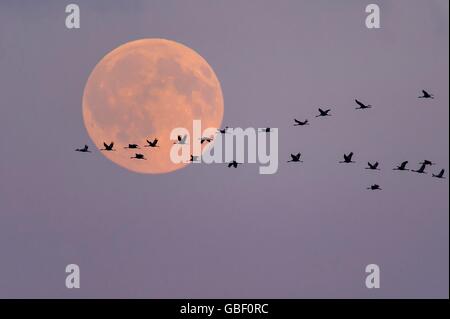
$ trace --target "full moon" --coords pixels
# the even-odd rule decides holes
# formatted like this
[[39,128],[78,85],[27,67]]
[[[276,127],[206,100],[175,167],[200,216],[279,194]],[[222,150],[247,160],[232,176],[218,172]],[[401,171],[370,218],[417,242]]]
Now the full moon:
[[[186,128],[192,137],[193,120],[201,120],[202,130],[211,127],[220,127],[224,112],[222,91],[218,80],[212,68],[198,53],[184,45],[173,41],[162,39],[142,39],[123,44],[109,53],[100,60],[91,73],[85,86],[82,103],[84,123],[88,133],[96,146],[101,150],[104,143],[114,142],[114,151],[101,151],[107,158],[122,167],[138,173],[166,173],[182,168],[188,164],[182,163],[176,164],[171,161],[169,154],[174,141],[170,140],[170,132],[175,128]],[[157,147],[145,147],[147,140],[152,141],[158,138]],[[143,154],[147,160],[131,159],[136,153]],[[137,144],[140,149],[127,149],[128,144]]]

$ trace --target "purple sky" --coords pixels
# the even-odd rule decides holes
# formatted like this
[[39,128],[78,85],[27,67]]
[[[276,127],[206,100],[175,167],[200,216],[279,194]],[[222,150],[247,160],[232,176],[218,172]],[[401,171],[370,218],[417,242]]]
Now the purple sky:
[[[430,178],[430,173],[449,166],[449,98],[448,1],[321,1],[223,1],[73,1],[81,7],[81,30],[65,29],[65,1],[1,1],[0,5],[0,149],[0,297],[27,297],[250,298],[346,298],[449,297],[449,181]],[[90,142],[82,120],[81,97],[87,77],[100,58],[121,44],[136,39],[154,37],[175,40],[193,48],[209,62],[221,82],[225,101],[224,124],[234,127],[278,127],[280,167],[276,175],[258,175],[258,164],[240,166],[236,171],[221,165],[194,165],[167,175],[140,175],[124,170],[96,152],[92,154],[76,154],[73,149]],[[427,175],[391,171],[397,163],[408,159],[413,167],[426,158],[436,162]],[[365,5],[374,2],[381,6],[381,30],[365,29]],[[381,289],[366,289],[364,267],[372,262],[381,266]],[[65,289],[65,268],[71,262],[81,267],[81,289]],[[344,152],[354,151],[357,164],[344,166],[337,164]],[[303,165],[287,165],[288,154],[299,151],[304,155]],[[313,118],[320,106],[332,106],[333,117],[322,119]],[[356,97],[375,106],[369,111],[354,111]],[[372,172],[363,169],[366,162],[379,160],[382,171]],[[423,87],[436,95],[434,100],[416,99]],[[292,127],[293,117],[312,121],[309,127]],[[376,182],[384,189],[373,193],[364,188]]]

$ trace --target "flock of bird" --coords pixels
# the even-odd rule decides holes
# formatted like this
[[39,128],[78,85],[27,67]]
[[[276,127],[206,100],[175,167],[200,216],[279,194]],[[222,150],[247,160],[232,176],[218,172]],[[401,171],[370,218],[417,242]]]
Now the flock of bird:
[[[116,151],[116,149],[114,149],[114,142],[111,142],[108,144],[104,142],[103,145],[105,147],[99,150],[104,151]],[[147,145],[143,146],[146,147],[159,147],[158,143],[158,139],[155,138],[153,141],[147,140]],[[144,154],[139,153],[135,153],[135,155],[129,158],[133,159],[146,160],[148,160],[147,159]],[[81,152],[84,153],[90,153],[89,147],[88,145],[84,145],[84,147],[75,149],[75,151]],[[125,146],[124,149],[140,149],[140,146],[137,144],[128,144],[128,146]]]
[[[421,174],[427,174],[426,169],[428,167],[436,164],[428,160],[425,160],[420,163],[420,167],[416,170],[411,170],[407,168],[409,162],[405,161],[393,169],[399,171],[409,171]],[[339,163],[346,164],[354,163],[353,158],[354,153],[352,152],[343,155],[343,161],[339,161]],[[290,153],[291,159],[286,162],[291,163],[304,163],[301,159],[301,153],[291,154]],[[355,99],[356,106],[359,106],[354,109],[361,110],[372,108],[371,104],[365,104],[357,99]],[[331,109],[325,109],[318,108],[319,113],[314,117],[324,117],[333,116],[330,114]],[[143,146],[153,148],[159,147],[157,137],[152,140],[146,140],[147,144]],[[104,142],[101,151],[116,151],[114,148],[114,141],[108,144]],[[293,126],[301,126],[310,125],[308,118],[302,121],[295,118]],[[372,163],[368,161],[366,169],[371,170],[380,170],[379,166],[379,162]],[[187,144],[187,135],[182,136],[178,135],[177,139],[173,144]],[[429,99],[433,99],[435,96],[422,89],[422,95],[417,98]],[[136,153],[129,159],[147,160],[144,154],[140,153]],[[239,163],[234,160],[226,164],[228,168],[235,168],[244,163]],[[202,144],[206,142],[208,143],[213,141],[214,137],[210,136],[211,137],[200,137],[200,143]],[[445,171],[446,170],[442,169],[436,174],[432,174],[432,177],[443,179]],[[85,153],[90,152],[88,145],[83,146],[85,147],[74,149],[76,151]],[[374,184],[366,188],[369,190],[380,190],[382,189],[379,184]],[[140,149],[139,144],[128,144],[124,149]],[[226,134],[229,128],[228,125],[224,128],[216,130],[218,134]],[[196,162],[200,159],[198,156],[190,155],[190,162]],[[263,132],[270,133],[272,129],[269,127],[260,129]]]
[[[147,144],[143,146],[153,148],[160,147],[158,144],[159,139],[155,138],[152,140],[146,140]],[[103,148],[99,149],[102,151],[117,151],[114,148],[114,142],[110,142],[108,145],[105,141],[103,144]],[[187,135],[177,135],[177,141],[173,144],[178,144],[183,145],[187,144]],[[140,153],[135,153],[135,155],[130,157],[130,159],[148,160],[147,159],[144,154]],[[75,151],[85,153],[91,153],[88,145],[84,145],[84,147],[75,149]],[[206,142],[212,142],[214,138],[212,137],[200,137],[200,143],[202,144]],[[141,149],[138,144],[128,144],[128,146],[125,146],[124,149]],[[191,155],[190,162],[198,161],[198,156]]]
[[[406,167],[409,162],[406,160],[392,170],[405,171],[409,171],[421,174],[427,174],[426,170],[427,166],[431,166],[435,164],[428,160],[424,160],[423,162],[419,163],[420,167],[416,170],[411,170]],[[338,162],[343,164],[356,163],[352,159],[354,154],[355,153],[351,152],[343,155],[343,161]],[[366,110],[373,107],[369,104],[365,104],[357,99],[355,99],[355,103],[359,106],[354,109]],[[287,162],[303,163],[300,159],[301,153],[291,154],[291,159]],[[320,108],[318,108],[319,114],[315,117],[323,117],[330,116],[331,109],[324,110]],[[368,161],[366,169],[371,170],[379,170],[379,162],[372,163]],[[294,118],[294,126],[300,126],[309,125],[308,118],[302,121]],[[430,99],[434,99],[434,95],[429,93],[425,90],[422,90],[422,95],[417,98]],[[442,169],[436,174],[432,174],[432,177],[443,179],[446,170]],[[379,184],[374,184],[366,189],[373,190],[382,190]],[[270,130],[268,127],[266,130]]]

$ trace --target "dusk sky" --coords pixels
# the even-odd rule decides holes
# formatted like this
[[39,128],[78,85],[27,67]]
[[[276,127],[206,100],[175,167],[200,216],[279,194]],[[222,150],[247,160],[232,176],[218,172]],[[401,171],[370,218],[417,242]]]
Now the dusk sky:
[[[0,298],[449,298],[449,41],[449,3],[445,0],[416,1],[298,0],[81,1],[73,0],[81,8],[81,28],[69,30],[65,27],[67,1],[0,1],[0,228]],[[91,71],[106,54],[126,42],[146,38],[165,38],[192,48],[208,62],[220,82],[224,100],[223,127],[273,127],[279,130],[279,169],[274,175],[259,175],[259,164],[245,164],[235,169],[222,164],[194,164],[167,174],[138,174],[118,166],[96,150],[83,122],[82,104],[83,90]],[[365,28],[365,6],[376,2],[381,8],[381,29]],[[365,266],[374,263],[381,267],[381,288],[365,288]],[[66,264],[79,264],[81,272],[81,289],[65,288]],[[435,162],[426,175],[391,170],[406,159],[414,170],[425,158]],[[342,155],[353,150],[355,165],[339,165]],[[315,118],[318,107],[331,107],[331,118]],[[368,110],[355,110],[355,97],[374,106]],[[302,152],[303,164],[286,163],[292,153]],[[380,171],[365,171],[367,161],[380,161]],[[293,118],[310,120],[309,127],[293,127]],[[423,88],[436,95],[434,99],[417,99]],[[89,144],[94,153],[80,154],[73,149]],[[367,191],[371,184],[381,184],[383,191]],[[447,179],[431,178],[443,168]]]

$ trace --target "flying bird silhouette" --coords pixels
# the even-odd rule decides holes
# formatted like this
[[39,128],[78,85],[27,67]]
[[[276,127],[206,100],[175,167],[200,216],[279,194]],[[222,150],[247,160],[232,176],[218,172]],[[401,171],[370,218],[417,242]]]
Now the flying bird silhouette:
[[369,187],[366,188],[369,190],[382,190],[378,184],[374,184]]
[[430,165],[431,166],[436,164],[428,160],[425,160],[419,163],[420,164]]
[[190,155],[190,162],[199,162],[199,156]]
[[323,110],[320,108],[317,110],[319,111],[319,115],[316,115],[316,117],[332,116],[328,113],[332,110],[331,109]]
[[291,158],[292,159],[286,162],[302,162],[304,161],[300,161],[301,153],[296,153],[298,154],[293,155],[295,154],[290,154]]
[[227,132],[227,131],[229,127],[227,125],[226,127],[222,129],[218,129],[218,132],[222,134],[228,133]]
[[340,161],[339,163],[355,163],[353,160],[352,162],[353,152],[348,153],[350,154],[345,154],[343,155],[344,159],[344,161]]
[[429,93],[425,90],[422,90],[423,95],[418,97],[419,98],[427,98],[434,99],[434,95]]
[[309,125],[308,119],[304,120],[305,121],[300,121],[294,118],[294,120],[295,124],[292,126],[300,126]]
[[100,149],[102,150],[107,151],[116,151],[113,149],[114,143],[115,142],[111,142],[109,145],[104,142],[103,145],[104,145],[104,149]]
[[364,169],[375,170],[379,170],[378,168],[379,164],[380,163],[376,162],[373,164],[372,164],[369,162],[367,163],[368,165],[369,166]]
[[139,149],[139,146],[136,144],[128,144],[128,146],[123,148],[127,149]]
[[433,177],[442,179],[445,178],[444,175],[445,170],[443,169],[437,174],[432,174]]
[[210,143],[213,139],[213,137],[201,137],[200,140],[202,145],[204,142],[206,142]]
[[79,148],[75,149],[75,151],[80,152],[92,152],[88,150],[88,145],[84,145],[84,146],[83,148]]
[[174,144],[180,144],[182,145],[186,144],[187,136],[188,135],[180,136],[182,135],[178,135],[176,143],[175,141]]
[[360,106],[355,109],[367,109],[373,107],[370,105],[366,105],[359,101],[360,100],[355,99],[356,104],[357,104]]
[[426,169],[427,164],[422,164],[418,170],[412,170],[410,171],[415,172],[421,174],[427,174],[427,172],[425,172],[425,167]]
[[393,169],[393,170],[408,171],[410,170],[408,169],[406,169],[406,165],[408,164],[408,161],[405,161],[400,164],[400,165]]
[[237,168],[239,164],[240,165],[243,163],[239,163],[234,160],[232,162],[228,163],[228,168],[232,167]]
[[147,160],[144,156],[143,154],[136,153],[135,156],[129,158],[133,159],[146,160]]
[[148,139],[146,140],[148,144],[148,145],[143,146],[145,147],[160,147],[158,146],[157,145],[158,141],[159,140],[155,138],[153,141],[148,140]]

